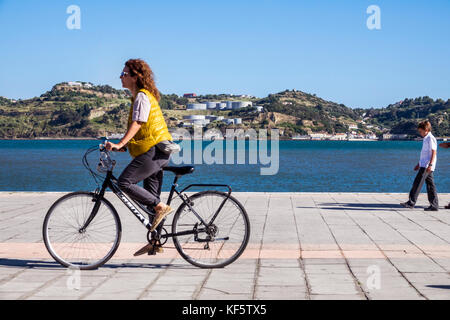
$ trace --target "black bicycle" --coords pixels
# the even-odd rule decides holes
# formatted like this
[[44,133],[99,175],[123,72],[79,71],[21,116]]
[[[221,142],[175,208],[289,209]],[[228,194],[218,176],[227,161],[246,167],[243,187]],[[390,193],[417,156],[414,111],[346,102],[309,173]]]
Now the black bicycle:
[[[194,166],[167,166],[162,169],[176,174],[169,194],[167,205],[178,196],[182,201],[173,217],[171,234],[164,227],[164,219],[153,233],[150,230],[155,213],[153,209],[127,197],[120,189],[112,172],[116,164],[105,147],[106,140],[103,144],[88,149],[83,157],[83,163],[95,179],[99,178],[104,179],[102,185],[93,192],[83,191],[72,192],[63,196],[52,205],[46,214],[43,226],[43,237],[47,250],[54,259],[64,266],[78,268],[82,270],[96,269],[111,259],[119,246],[122,229],[120,218],[115,208],[104,196],[106,188],[110,188],[148,230],[147,239],[154,249],[165,244],[172,237],[176,249],[185,260],[199,268],[221,268],[235,261],[244,251],[249,241],[250,227],[248,216],[242,204],[231,195],[231,187],[223,184],[191,184],[179,191],[177,190],[179,177],[194,172]],[[95,150],[100,150],[100,160],[96,169],[102,173],[106,173],[106,178],[91,169],[87,160],[87,155]],[[227,187],[228,192],[209,190],[198,192],[189,196],[184,192],[193,187],[214,187]],[[156,254],[153,249],[149,254]]]

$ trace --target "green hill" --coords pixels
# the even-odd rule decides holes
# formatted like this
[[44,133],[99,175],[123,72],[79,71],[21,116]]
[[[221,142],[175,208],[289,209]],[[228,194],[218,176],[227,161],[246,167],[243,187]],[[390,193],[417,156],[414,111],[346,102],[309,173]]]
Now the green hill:
[[[415,134],[418,121],[429,118],[436,136],[450,136],[449,118],[450,101],[436,100],[426,97],[405,100],[382,109],[351,109],[342,104],[324,100],[314,95],[295,90],[286,90],[263,98],[245,97],[223,94],[204,95],[193,98],[180,97],[174,94],[162,94],[160,104],[169,127],[181,127],[184,114],[209,114],[220,115],[226,118],[242,118],[242,124],[237,125],[214,121],[206,126],[206,129],[214,127],[224,130],[228,128],[280,128],[285,137],[316,132],[346,133],[352,125],[351,131],[380,135],[385,132]],[[57,84],[49,91],[36,98],[17,101],[0,97],[0,137],[5,139],[47,137],[51,138],[72,137],[93,137],[102,136],[106,133],[125,133],[127,117],[130,105],[130,97],[127,91],[115,89],[107,85],[95,85],[84,82],[66,82]],[[235,110],[185,110],[185,104],[192,102],[219,101],[226,100],[251,100],[254,106],[263,106],[265,112],[257,112],[253,106]]]
[[367,122],[372,124],[379,125],[389,128],[391,133],[398,134],[405,133],[411,135],[416,135],[417,123],[422,120],[427,119],[431,122],[433,132],[435,136],[450,137],[450,98],[446,101],[440,99],[434,100],[426,96],[413,99],[405,99],[402,101],[381,109],[367,109],[365,115]]
[[288,90],[275,94],[271,94],[267,97],[255,101],[257,105],[262,105],[267,112],[275,112],[291,116],[296,118],[295,124],[293,121],[280,125],[290,131],[302,134],[309,132],[314,132],[325,131],[329,133],[342,133],[348,131],[348,124],[354,123],[361,118],[360,114],[354,110],[343,105],[324,100],[314,95],[295,90]]
[[109,86],[96,86],[86,83],[82,83],[83,86],[72,86],[67,83],[61,83],[56,85],[49,91],[38,97],[14,102],[10,101],[0,100],[0,137],[5,138],[63,137],[80,137],[101,135],[106,128],[114,130],[122,130],[126,127],[122,117],[126,112],[129,101],[125,91],[115,89]]

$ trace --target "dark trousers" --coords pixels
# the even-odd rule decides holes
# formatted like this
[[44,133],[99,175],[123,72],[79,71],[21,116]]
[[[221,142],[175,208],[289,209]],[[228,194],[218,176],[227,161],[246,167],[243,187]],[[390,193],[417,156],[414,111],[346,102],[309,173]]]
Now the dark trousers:
[[[152,208],[160,202],[160,197],[163,179],[163,172],[162,168],[168,164],[169,162],[170,155],[164,153],[155,146],[147,152],[134,158],[123,171],[118,179],[118,185],[122,191],[129,195],[132,199],[137,201]],[[137,185],[142,179],[144,188]]]
[[433,208],[438,208],[438,198],[436,188],[434,182],[433,176],[433,172],[427,173],[426,168],[420,167],[416,177],[409,195],[409,202],[414,206],[416,203],[424,182],[426,182],[427,193],[428,195],[428,200]]

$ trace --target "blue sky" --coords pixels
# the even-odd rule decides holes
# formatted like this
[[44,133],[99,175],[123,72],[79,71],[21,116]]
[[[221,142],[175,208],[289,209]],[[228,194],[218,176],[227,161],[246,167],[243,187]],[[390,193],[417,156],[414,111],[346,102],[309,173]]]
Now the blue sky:
[[[349,1],[345,0],[275,1],[260,0],[194,1],[4,1],[0,0],[0,96],[25,99],[42,94],[58,82],[78,80],[110,85],[120,89],[119,74],[127,58],[144,58],[155,72],[158,87],[162,93],[182,94],[187,92],[249,94],[261,97],[287,89],[298,89],[352,107],[383,107],[407,97],[427,96],[445,99],[450,98],[450,0],[413,1],[395,0]],[[74,4],[81,8],[81,30],[70,30],[66,27],[67,7]],[[369,30],[366,25],[368,5],[377,4],[381,10],[381,30]]]

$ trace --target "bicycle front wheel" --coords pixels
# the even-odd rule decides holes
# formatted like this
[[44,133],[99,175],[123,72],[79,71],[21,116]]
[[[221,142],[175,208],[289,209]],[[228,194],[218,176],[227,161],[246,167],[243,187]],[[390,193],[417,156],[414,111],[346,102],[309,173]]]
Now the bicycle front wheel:
[[66,195],[57,200],[51,207],[46,215],[43,226],[43,236],[44,242],[48,251],[53,258],[63,266],[77,268],[81,270],[86,270],[95,269],[107,262],[113,256],[119,245],[121,236],[121,222],[116,210],[108,200],[104,198],[101,201],[97,214],[85,230],[80,230],[90,215],[95,204],[95,194],[90,192],[74,192]]
[[[242,205],[238,200],[231,196],[227,199],[226,193],[213,190],[209,190],[194,194],[189,199],[191,206],[209,227],[203,225],[199,219],[184,202],[180,206],[174,216],[172,224],[172,233],[185,234],[173,237],[173,241],[177,250],[183,258],[193,265],[203,268],[221,268],[235,261],[243,252],[248,244],[250,233],[250,224],[246,211]],[[220,205],[225,199],[225,203],[213,221],[213,218]],[[208,228],[208,232],[204,231]]]

